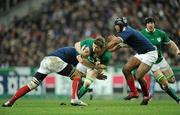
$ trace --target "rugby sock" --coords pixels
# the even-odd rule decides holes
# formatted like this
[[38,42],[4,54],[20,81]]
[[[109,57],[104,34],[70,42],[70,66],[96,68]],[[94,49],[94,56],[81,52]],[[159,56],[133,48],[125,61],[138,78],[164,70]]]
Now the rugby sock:
[[79,94],[78,92],[78,96],[79,100],[83,95],[86,95],[84,94],[88,91],[88,87],[92,84],[94,80],[92,78],[88,77],[84,79],[84,81],[83,85],[80,89]]
[[26,86],[21,87],[11,99],[9,100],[9,104],[12,105],[13,105],[15,101],[23,96],[27,93],[31,91],[29,87],[27,86],[29,85],[24,85]]
[[78,99],[77,94],[79,83],[81,79],[80,77],[74,77],[72,81],[72,92],[71,99]]
[[149,96],[149,89],[148,89],[146,81],[143,79],[142,79],[138,80],[138,81],[140,85],[144,96],[147,97]]
[[151,79],[150,84],[150,95],[153,96],[155,91],[155,82],[156,82],[154,77],[150,75]]
[[178,97],[173,89],[174,88],[168,87],[169,88],[165,89],[165,92],[177,102],[179,101],[179,97]]
[[127,79],[127,83],[131,91],[132,92],[136,94],[138,94],[137,88],[135,86],[135,82],[134,77],[130,77],[132,78]]
[[81,79],[78,85],[78,92],[83,85],[84,83],[84,79],[86,78],[81,78]]

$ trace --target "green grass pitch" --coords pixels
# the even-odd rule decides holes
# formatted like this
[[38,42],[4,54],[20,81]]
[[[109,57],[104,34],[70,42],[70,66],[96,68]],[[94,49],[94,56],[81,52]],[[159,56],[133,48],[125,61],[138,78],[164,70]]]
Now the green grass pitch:
[[[139,104],[141,100],[140,99],[136,100],[129,101],[125,101],[121,99],[93,99],[95,100],[82,99],[83,101],[88,103],[89,105],[85,107],[75,106],[71,106],[68,99],[54,99],[56,98],[50,99],[38,99],[24,98],[22,99],[17,101],[17,102],[14,106],[10,108],[6,108],[0,107],[0,115],[180,115],[180,104],[175,103],[175,102],[170,99],[158,100],[157,99],[150,101],[149,105],[147,106],[140,106]],[[65,104],[67,105],[61,105],[59,104],[63,102],[67,103]],[[4,102],[6,100],[2,99],[4,100],[0,100],[0,103]]]

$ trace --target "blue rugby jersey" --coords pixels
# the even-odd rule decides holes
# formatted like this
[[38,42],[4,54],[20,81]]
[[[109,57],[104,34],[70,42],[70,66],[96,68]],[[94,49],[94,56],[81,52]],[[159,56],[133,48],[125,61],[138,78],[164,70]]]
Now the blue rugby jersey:
[[78,56],[76,55],[80,55],[79,54],[74,47],[63,47],[61,48],[60,48],[48,54],[48,56],[56,56],[63,60],[64,61],[69,64],[73,64],[71,65],[76,66],[78,63],[78,61],[76,57]]
[[129,26],[125,27],[125,31],[124,29],[123,31],[118,33],[118,37],[119,36],[124,40],[122,41],[131,47],[139,54],[144,54],[150,51],[156,50],[155,49],[155,48],[151,42],[142,34],[136,30],[132,28]]

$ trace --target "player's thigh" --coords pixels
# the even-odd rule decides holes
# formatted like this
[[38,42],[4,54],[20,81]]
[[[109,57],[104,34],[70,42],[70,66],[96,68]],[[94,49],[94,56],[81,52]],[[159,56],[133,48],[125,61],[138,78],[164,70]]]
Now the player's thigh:
[[137,78],[135,79],[139,79],[143,78],[146,73],[148,73],[151,68],[152,67],[142,62],[141,63],[137,69],[135,77]]
[[76,69],[80,71],[81,72],[86,74],[88,69],[90,68],[86,66],[81,63],[78,63],[76,67]]
[[136,68],[140,65],[141,61],[137,58],[135,57],[131,57],[128,61],[123,67],[124,70],[129,70],[130,71]]
[[41,62],[40,66],[38,70],[38,72],[42,73],[47,74],[51,73],[56,72],[56,73],[62,71],[68,64],[58,57],[54,56],[48,56],[44,58]]
[[99,72],[95,69],[90,69],[92,70],[88,70],[86,76],[87,77],[89,77],[95,79],[97,77],[98,73]]

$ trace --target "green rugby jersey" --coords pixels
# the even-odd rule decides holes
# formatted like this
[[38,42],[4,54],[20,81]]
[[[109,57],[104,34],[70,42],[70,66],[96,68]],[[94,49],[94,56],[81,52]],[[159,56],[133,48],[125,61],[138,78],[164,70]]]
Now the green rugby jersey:
[[85,45],[86,45],[90,48],[91,52],[90,57],[89,55],[88,59],[91,63],[95,64],[95,62],[99,60],[101,63],[101,64],[108,65],[110,63],[111,55],[110,51],[108,50],[106,50],[103,54],[98,57],[96,57],[92,51],[92,50],[94,39],[90,37],[87,38],[87,39],[80,41],[80,43],[81,47]]
[[164,31],[158,29],[154,29],[154,31],[153,32],[149,32],[146,27],[145,29],[141,30],[141,32],[151,43],[157,47],[158,54],[158,58],[156,62],[157,63],[158,63],[163,59],[162,52],[162,46],[165,44],[169,44],[170,43],[170,39]]

